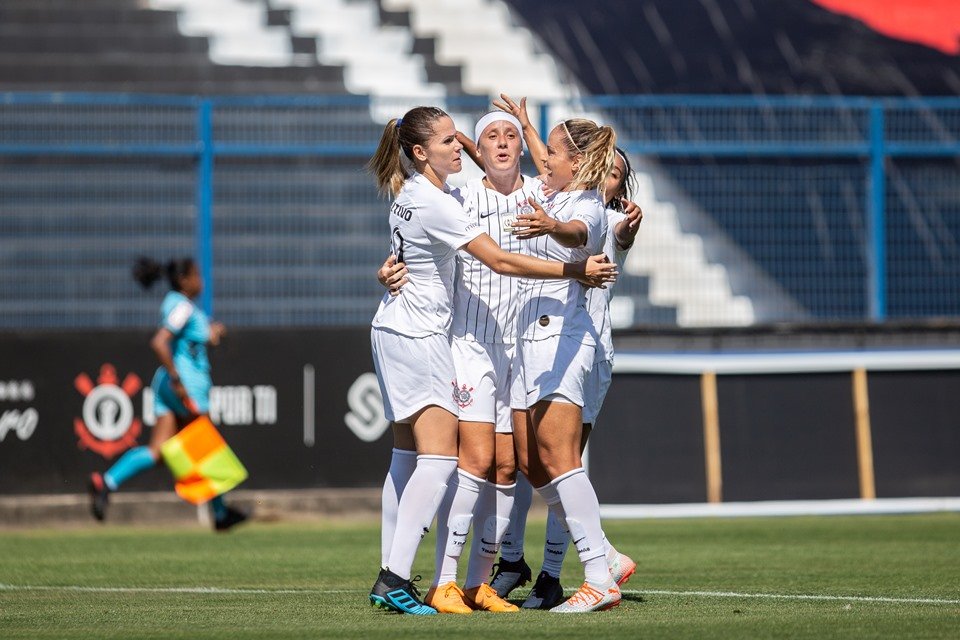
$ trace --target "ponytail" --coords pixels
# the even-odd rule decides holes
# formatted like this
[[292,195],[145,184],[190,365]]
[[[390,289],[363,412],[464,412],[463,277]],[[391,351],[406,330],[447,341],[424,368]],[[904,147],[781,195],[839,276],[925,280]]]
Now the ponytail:
[[158,262],[146,257],[139,257],[132,270],[133,277],[144,289],[148,290],[152,287],[154,283],[162,277],[163,269],[162,265]]
[[441,109],[437,107],[418,106],[411,109],[399,119],[391,119],[385,127],[376,152],[367,165],[368,170],[374,175],[377,186],[382,195],[395,197],[410,174],[401,156],[401,150],[408,160],[413,161],[413,147],[417,145],[425,146],[433,134],[435,120],[449,116]]
[[579,154],[583,156],[579,170],[573,178],[574,183],[584,189],[603,189],[606,178],[614,166],[614,157],[616,146],[616,134],[611,126],[599,126],[592,121],[585,119],[569,119],[561,124],[566,135],[568,150],[572,155]]
[[367,168],[374,175],[378,190],[382,195],[395,197],[399,192],[404,182],[409,176],[409,174],[401,161],[400,154],[401,149],[398,119],[391,119],[385,127],[375,154],[368,163]]
[[139,257],[132,270],[133,277],[144,289],[148,290],[165,274],[172,289],[181,292],[181,279],[197,266],[193,258],[187,257],[171,260],[165,265],[147,257]]

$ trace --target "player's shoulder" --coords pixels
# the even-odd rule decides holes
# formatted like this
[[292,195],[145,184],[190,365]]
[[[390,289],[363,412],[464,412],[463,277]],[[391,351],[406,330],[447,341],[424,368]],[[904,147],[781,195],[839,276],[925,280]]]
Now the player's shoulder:
[[523,189],[526,192],[531,192],[541,196],[544,184],[540,178],[524,175],[522,175]]
[[604,202],[599,190],[595,189],[587,189],[573,192],[571,200],[575,204],[583,206],[598,206],[602,209],[605,209]]
[[420,214],[429,214],[435,211],[441,213],[451,210],[462,210],[459,190],[453,189],[441,189],[432,184],[423,174],[416,174],[405,182],[403,188],[397,198],[397,202],[411,209],[419,210]]
[[168,291],[163,300],[161,307],[166,313],[182,305],[188,305],[192,308],[194,303],[184,294],[178,291],[172,290]]

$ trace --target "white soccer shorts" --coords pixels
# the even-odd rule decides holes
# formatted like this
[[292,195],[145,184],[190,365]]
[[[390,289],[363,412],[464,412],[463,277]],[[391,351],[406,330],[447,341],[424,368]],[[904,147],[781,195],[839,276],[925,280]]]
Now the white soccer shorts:
[[590,424],[595,428],[597,418],[612,381],[612,361],[606,360],[594,364],[586,379],[584,391],[585,399],[583,410],[583,423]]
[[510,408],[510,373],[515,347],[509,344],[479,342],[457,338],[453,338],[451,346],[457,375],[457,400],[459,407],[461,421],[494,423],[496,433],[512,433],[512,424]]
[[454,399],[454,387],[456,376],[449,340],[446,336],[436,334],[418,338],[401,335],[385,329],[373,328],[370,333],[374,363],[383,399],[385,416],[389,420],[402,423],[409,422],[409,418],[425,407],[435,405],[446,409],[455,415],[459,414],[458,406]]
[[528,408],[543,399],[558,396],[565,398],[571,403],[583,407],[585,383],[595,358],[596,348],[591,344],[583,344],[579,339],[564,335],[533,341],[521,339],[518,343],[519,355],[519,379],[517,383],[522,385],[523,393],[523,406],[518,406],[521,399],[520,389],[516,388],[511,395],[511,403],[517,408]]

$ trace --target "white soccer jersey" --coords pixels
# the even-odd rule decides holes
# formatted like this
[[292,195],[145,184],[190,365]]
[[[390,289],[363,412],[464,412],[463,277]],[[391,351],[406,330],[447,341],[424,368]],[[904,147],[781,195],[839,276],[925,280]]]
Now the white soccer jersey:
[[[586,344],[596,344],[596,332],[586,308],[586,287],[575,280],[564,278],[542,280],[526,279],[522,282],[519,312],[519,335],[526,340],[537,340],[560,334],[574,336]],[[607,231],[607,222],[601,197],[596,190],[556,193],[543,204],[547,214],[562,222],[578,220],[586,224],[588,235],[586,245],[574,248],[563,247],[548,235],[524,241],[523,253],[539,258],[564,262],[578,262],[601,252]]]
[[457,250],[482,233],[476,222],[467,217],[461,203],[447,190],[439,190],[422,174],[415,174],[406,181],[390,209],[389,220],[392,253],[405,263],[409,273],[409,281],[396,297],[385,293],[372,323],[374,328],[384,328],[409,337],[421,337],[433,334],[449,335]]
[[[459,251],[452,332],[454,337],[488,343],[514,344],[516,340],[516,319],[519,278],[499,275],[467,252]],[[511,226],[517,216],[519,207],[531,196],[542,202],[542,184],[538,179],[523,176],[523,183],[520,189],[508,195],[484,187],[482,179],[470,180],[460,191],[467,214],[480,228],[494,239],[505,251],[520,253],[522,243],[513,235]]]
[[[587,307],[595,328],[600,339],[598,345],[595,362],[612,361],[614,356],[611,321],[609,305],[612,294],[612,285],[608,284],[606,289],[592,288],[587,291]],[[615,228],[622,220],[626,219],[626,215],[612,209],[606,209],[606,218],[608,228],[603,251],[611,260],[616,262],[619,272],[622,268],[628,252],[617,248],[615,236]]]

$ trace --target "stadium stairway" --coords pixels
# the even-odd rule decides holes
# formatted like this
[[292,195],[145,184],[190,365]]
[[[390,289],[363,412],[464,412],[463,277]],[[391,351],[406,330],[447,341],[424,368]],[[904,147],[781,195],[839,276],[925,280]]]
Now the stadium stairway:
[[[81,4],[71,0],[4,0],[0,5],[0,87],[7,91],[88,91],[211,94],[244,93],[301,93],[305,91],[338,94],[346,93],[341,66],[320,64],[309,48],[313,43],[292,36],[283,29],[275,30],[270,43],[243,33],[246,49],[260,55],[273,44],[281,43],[291,52],[287,58],[275,61],[275,67],[253,66],[236,58],[229,64],[217,64],[216,59],[227,46],[217,41],[211,46],[206,38],[180,34],[177,12],[153,9],[136,0],[84,0]],[[249,17],[249,12],[236,15]]]
[[[0,7],[0,33],[17,36],[0,42],[0,82],[9,89],[172,92],[189,93],[374,93],[374,118],[354,111],[346,124],[365,139],[376,139],[381,122],[405,107],[387,100],[390,92],[456,96],[532,88],[543,97],[577,98],[577,90],[530,32],[521,26],[502,2],[370,0],[149,0],[149,8],[134,0],[87,0],[82,7],[68,0],[6,0]],[[300,243],[289,244],[294,226],[264,228],[254,222],[258,208],[290,226],[299,216],[309,225],[334,211],[343,212],[368,235],[369,254],[352,252],[351,259],[379,265],[383,251],[376,219],[382,209],[358,160],[342,162],[335,190],[316,185],[316,172],[325,162],[266,162],[258,166],[219,161],[215,196],[216,264],[219,268],[215,285],[218,316],[251,324],[349,324],[368,321],[377,285],[351,277],[319,307],[310,297],[321,278],[305,274],[337,271],[336,249],[310,252]],[[653,254],[672,258],[631,264],[622,278],[614,308],[617,326],[672,323],[749,324],[749,304],[734,296],[722,270],[696,254],[697,242],[684,241],[671,206],[660,206],[649,180],[637,198],[647,211],[647,227],[656,216],[675,232],[657,235],[664,250]],[[35,206],[49,228],[69,229],[71,215],[107,204],[129,203],[123,215],[136,217],[141,211],[188,211],[193,197],[175,186],[173,196],[160,187],[172,173],[186,172],[175,180],[189,180],[189,168],[147,162],[121,167],[92,163],[82,173],[90,185],[114,185],[123,174],[125,195],[86,186],[74,197],[36,192],[9,199],[13,207]],[[169,236],[169,244],[142,242],[120,242],[106,255],[80,251],[95,239],[79,242],[76,267],[65,277],[80,280],[85,269],[113,269],[109,287],[130,290],[127,269],[135,255],[145,250],[191,252],[189,221],[182,219],[180,232]],[[152,324],[154,310],[137,301],[131,309],[103,309],[79,293],[66,303],[77,311],[74,324]],[[702,303],[698,295],[669,297],[655,292],[694,290],[676,286],[677,256],[689,256],[691,282],[708,282],[713,296]],[[1,180],[23,178],[35,186],[65,168],[0,164]],[[254,131],[261,140],[275,119],[238,114],[218,114],[218,123],[230,120],[240,137]],[[288,274],[268,297],[238,283],[256,269],[279,275],[282,266]],[[60,290],[52,285],[36,304],[33,315],[43,327]],[[264,259],[253,262],[255,250],[243,247],[243,238],[252,234],[262,239]],[[37,234],[21,225],[7,243]],[[250,195],[251,184],[285,186]],[[462,129],[472,129],[472,119],[455,113]],[[332,302],[337,302],[343,312],[331,313]],[[53,255],[49,264],[67,264]],[[471,37],[462,34],[472,24]],[[75,281],[72,291],[84,291]]]

